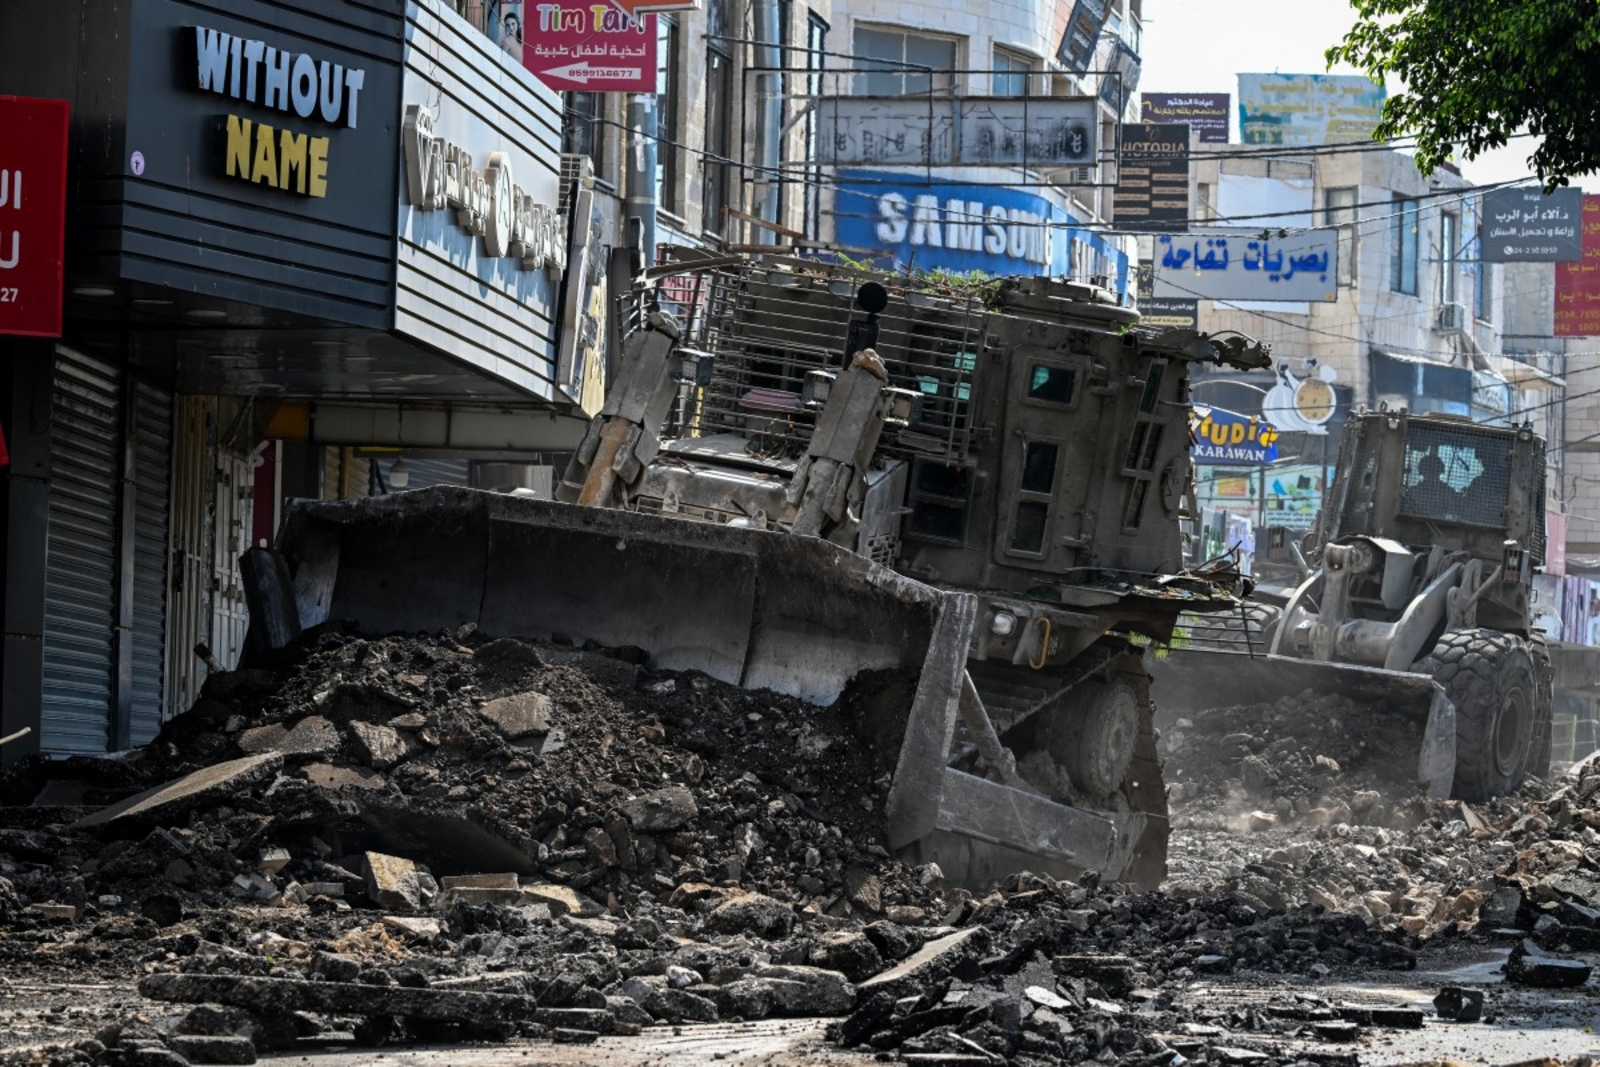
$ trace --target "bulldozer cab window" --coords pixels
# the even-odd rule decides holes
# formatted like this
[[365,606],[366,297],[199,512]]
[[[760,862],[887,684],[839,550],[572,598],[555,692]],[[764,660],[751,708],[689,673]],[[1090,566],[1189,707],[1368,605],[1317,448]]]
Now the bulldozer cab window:
[[1509,458],[1505,444],[1491,437],[1473,437],[1469,431],[1416,431],[1407,438],[1405,460],[1404,485],[1400,514],[1410,518],[1497,527],[1504,524],[1509,485]]
[[1028,399],[1070,406],[1075,396],[1076,375],[1071,368],[1041,364],[1033,364],[1029,371]]

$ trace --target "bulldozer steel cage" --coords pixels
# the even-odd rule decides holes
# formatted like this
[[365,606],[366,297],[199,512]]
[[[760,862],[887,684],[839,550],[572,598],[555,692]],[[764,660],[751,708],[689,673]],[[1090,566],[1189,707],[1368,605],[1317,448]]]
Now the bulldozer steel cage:
[[[653,308],[671,313],[683,328],[684,384],[665,436],[707,437],[728,432],[749,437],[755,451],[783,458],[797,458],[810,434],[821,404],[808,403],[808,374],[841,369],[853,324],[865,325],[871,317],[855,303],[861,284],[874,281],[889,289],[889,304],[877,317],[877,338],[870,346],[884,362],[892,386],[913,394],[907,427],[881,446],[888,454],[963,456],[971,443],[974,375],[984,351],[989,308],[983,282],[961,280],[948,286],[919,285],[916,279],[862,272],[817,261],[727,257],[660,268],[634,293],[633,322]],[[695,374],[694,362],[709,359],[709,373]]]

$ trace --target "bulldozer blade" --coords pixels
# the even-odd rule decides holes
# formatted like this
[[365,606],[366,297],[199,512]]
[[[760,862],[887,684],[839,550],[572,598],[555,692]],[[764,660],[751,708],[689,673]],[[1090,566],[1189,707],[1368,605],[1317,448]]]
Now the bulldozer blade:
[[821,705],[831,703],[859,671],[877,669],[921,669],[944,594],[821,540],[452,488],[438,487],[363,501],[300,503],[288,514],[278,547],[294,569],[294,595],[302,627],[341,618],[368,632],[452,630],[470,621],[489,634],[549,638],[644,649],[658,668],[697,671],[749,689],[770,689]]
[[1152,661],[1154,698],[1163,714],[1195,712],[1214,707],[1271,703],[1309,691],[1319,694],[1337,694],[1357,703],[1380,707],[1409,726],[1420,739],[1417,777],[1431,798],[1448,798],[1453,786],[1456,755],[1455,732],[1456,709],[1441,687],[1428,676],[1359,665],[1339,664],[1275,655],[1250,655],[1219,651],[1174,649]]
[[551,638],[643,649],[656,669],[699,671],[742,688],[774,690],[820,706],[831,704],[865,671],[897,679],[858,698],[861,732],[892,777],[884,811],[887,840],[902,857],[917,857],[931,841],[966,843],[973,862],[944,867],[951,883],[976,885],[1011,872],[1067,864],[1120,876],[1131,852],[1119,838],[1138,838],[1143,821],[1115,819],[957,772],[948,766],[977,612],[976,597],[925,585],[821,539],[447,487],[437,487],[360,501],[296,503],[287,514],[276,548],[290,565],[293,599],[301,628],[339,619],[368,634],[446,630],[474,622],[486,635]]

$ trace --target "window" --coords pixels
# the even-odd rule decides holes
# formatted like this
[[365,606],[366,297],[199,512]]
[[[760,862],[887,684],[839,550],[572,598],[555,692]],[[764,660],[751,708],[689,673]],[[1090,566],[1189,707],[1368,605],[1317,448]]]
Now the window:
[[1193,217],[1197,220],[1209,220],[1215,217],[1214,206],[1215,202],[1214,185],[1210,183],[1197,183],[1197,196],[1193,211]]
[[1036,68],[1033,60],[1020,54],[996,47],[993,54],[991,86],[991,94],[996,96],[1020,97],[1034,94],[1040,87],[1030,84],[1029,76]]
[[604,95],[597,93],[580,93],[563,93],[562,153],[590,156],[597,176],[604,174]]
[[1395,292],[1418,295],[1417,276],[1418,240],[1420,225],[1420,211],[1416,200],[1395,196],[1391,228],[1392,239],[1390,288]]
[[1476,279],[1475,306],[1475,318],[1485,322],[1492,322],[1493,300],[1493,273],[1490,265],[1480,261],[1475,266]]
[[1460,228],[1458,215],[1445,211],[1441,216],[1438,291],[1438,302],[1442,304],[1458,302],[1458,291]]
[[957,41],[952,38],[929,37],[893,29],[856,26],[854,38],[854,51],[863,72],[856,76],[856,94],[861,95],[888,96],[908,96],[952,93],[955,87],[954,71],[957,65]]
[[[822,72],[824,68],[828,24],[815,13],[808,13],[805,61],[806,95],[813,99],[820,97],[822,90]],[[823,176],[821,167],[812,162],[806,169],[804,223],[803,229],[809,238],[820,238],[820,192]],[[803,132],[807,160],[815,161],[819,156],[818,135],[815,108],[806,108]]]
[[667,14],[657,14],[657,29],[657,202],[661,210],[674,214],[682,214],[679,172],[681,153],[681,108],[680,65],[678,55],[679,30],[676,19]]
[[714,44],[707,51],[706,79],[705,144],[704,181],[702,189],[702,228],[711,233],[722,234],[725,222],[724,215],[727,207],[728,165],[725,161],[731,158],[732,144],[732,124],[729,112],[732,105],[732,58]]
[[1337,228],[1338,284],[1342,286],[1354,286],[1357,276],[1358,241],[1356,225],[1356,206],[1358,202],[1358,189],[1353,187],[1327,188],[1324,194],[1324,225]]

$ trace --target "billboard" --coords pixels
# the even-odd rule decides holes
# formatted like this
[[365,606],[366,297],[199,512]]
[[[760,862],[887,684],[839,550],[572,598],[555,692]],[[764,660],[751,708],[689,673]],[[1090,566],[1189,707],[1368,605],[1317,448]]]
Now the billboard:
[[1576,262],[1562,262],[1555,265],[1555,281],[1553,331],[1554,336],[1600,336],[1600,195],[1583,195],[1581,199],[1581,232],[1582,258]]
[[1581,189],[1563,188],[1546,195],[1536,186],[1492,190],[1484,194],[1482,209],[1481,257],[1486,262],[1572,262],[1581,258],[1583,245],[1579,229],[1584,206]]
[[1114,220],[1119,228],[1156,230],[1170,233],[1186,229],[1190,215],[1189,190],[1189,127],[1181,124],[1129,124],[1122,127],[1119,155],[1118,181],[1114,195]]
[[1229,142],[1229,128],[1231,93],[1158,93],[1146,92],[1141,94],[1141,121],[1147,123],[1183,123],[1199,131],[1199,141],[1204,144]]
[[1222,229],[1156,236],[1154,244],[1154,296],[1162,297],[1283,302],[1330,302],[1336,300],[1337,284],[1338,230],[1328,227],[1264,239],[1259,229]]
[[1341,141],[1370,141],[1386,96],[1384,88],[1361,75],[1242,73],[1238,75],[1241,142],[1248,145],[1310,145]]
[[984,166],[1093,166],[1097,161],[1097,111],[1094,99],[1078,97],[967,97],[946,99],[852,96],[824,98],[818,102],[819,127],[817,163],[837,165],[913,166],[975,165]]
[[0,334],[55,337],[62,333],[64,225],[66,196],[68,109],[66,101],[0,95]]
[[[657,18],[652,14],[631,15],[617,6],[565,0],[543,0],[536,4],[521,5],[526,14],[520,48],[522,65],[552,89],[568,91],[608,91],[650,93],[657,92]],[[514,32],[501,31],[501,45],[516,56],[519,47]]]
[[992,185],[926,182],[898,171],[846,170],[838,172],[833,205],[835,243],[852,255],[866,254],[887,268],[940,268],[957,272],[980,271],[992,275],[1026,274],[1071,277],[1075,250],[1080,260],[1096,262],[1118,296],[1126,293],[1130,279],[1127,254],[1104,236],[1077,227],[1075,217],[1052,201],[1028,191]]

